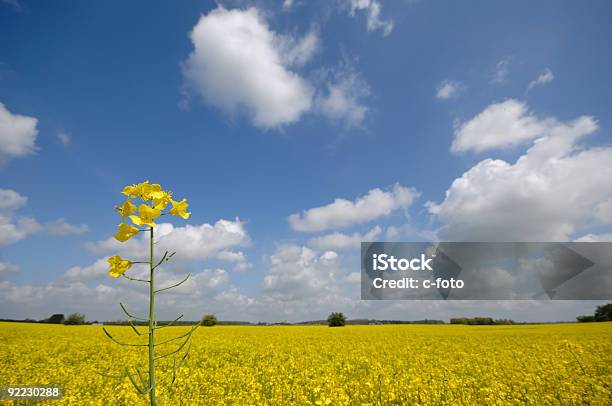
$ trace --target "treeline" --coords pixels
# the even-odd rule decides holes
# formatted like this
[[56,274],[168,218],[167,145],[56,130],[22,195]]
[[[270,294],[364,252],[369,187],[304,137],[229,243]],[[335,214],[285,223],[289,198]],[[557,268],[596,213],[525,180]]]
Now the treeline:
[[511,325],[518,324],[514,320],[510,319],[494,319],[490,317],[475,317],[471,318],[464,317],[460,318],[450,318],[450,324],[476,325]]
[[590,315],[578,316],[577,319],[578,322],[601,322],[612,321],[612,303],[609,304],[598,306],[595,311],[594,315]]
[[[366,319],[350,319],[346,321],[346,325],[372,325],[395,324],[445,324],[445,322],[441,320],[428,320],[430,319],[408,321],[404,320],[388,320]],[[294,323],[290,323],[286,322],[282,323],[259,323],[259,325],[307,325],[328,325],[328,320],[313,320],[311,321],[306,321]]]
[[78,313],[72,313],[67,317],[63,314],[53,314],[48,318],[40,320],[28,319],[21,320],[9,319],[0,319],[0,321],[5,322],[37,323],[56,324],[75,325],[94,324],[98,321],[89,322],[85,320],[85,315]]

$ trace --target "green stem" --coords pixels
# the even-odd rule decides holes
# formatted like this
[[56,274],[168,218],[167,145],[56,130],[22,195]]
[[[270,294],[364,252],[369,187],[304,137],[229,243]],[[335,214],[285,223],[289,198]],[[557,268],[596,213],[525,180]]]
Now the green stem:
[[155,347],[154,334],[156,325],[155,316],[154,295],[155,297],[154,282],[154,272],[155,268],[154,263],[154,237],[153,226],[150,229],[150,296],[149,319],[149,345],[148,343],[149,351],[149,385],[150,405],[155,406],[157,405],[155,380],[155,360],[154,345]]

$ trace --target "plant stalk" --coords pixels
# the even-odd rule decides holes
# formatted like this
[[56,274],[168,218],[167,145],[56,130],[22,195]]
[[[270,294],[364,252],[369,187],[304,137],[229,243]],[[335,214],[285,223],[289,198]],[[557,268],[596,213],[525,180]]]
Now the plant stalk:
[[155,378],[155,369],[154,336],[156,324],[155,317],[155,306],[154,299],[155,295],[154,282],[154,273],[155,269],[154,264],[154,235],[153,227],[150,228],[150,295],[149,318],[149,345],[148,343],[149,351],[149,387],[150,405],[157,406]]

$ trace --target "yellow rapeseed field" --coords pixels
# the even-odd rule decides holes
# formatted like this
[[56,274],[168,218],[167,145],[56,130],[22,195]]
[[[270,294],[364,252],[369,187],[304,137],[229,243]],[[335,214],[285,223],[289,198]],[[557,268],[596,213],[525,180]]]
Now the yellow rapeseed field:
[[[243,405],[256,404],[384,404],[504,404],[577,404],[612,405],[612,323],[577,324],[508,326],[404,325],[329,327],[225,327],[201,328],[195,333],[190,354],[171,392],[163,389],[171,378],[171,360],[160,364],[158,371],[159,403],[164,405],[229,404]],[[95,372],[118,373],[123,366],[139,364],[146,371],[146,351],[116,346],[105,338],[100,326],[72,326],[12,323],[0,323],[0,384],[61,384],[65,392],[64,400],[41,402],[46,404],[145,405],[147,399],[138,396],[127,379],[117,380],[101,376]],[[134,336],[129,327],[112,327],[108,330],[117,338],[133,340]],[[171,327],[160,331],[161,338],[186,331],[187,327]]]

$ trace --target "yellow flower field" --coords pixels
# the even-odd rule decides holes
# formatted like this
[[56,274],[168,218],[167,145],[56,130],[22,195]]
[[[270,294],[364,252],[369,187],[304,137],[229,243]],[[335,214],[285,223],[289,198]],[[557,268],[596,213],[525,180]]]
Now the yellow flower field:
[[[612,323],[577,324],[511,326],[405,325],[329,327],[225,327],[201,328],[195,332],[189,358],[180,370],[173,391],[164,390],[172,376],[172,361],[161,362],[158,371],[158,397],[161,405],[222,404],[464,404],[579,404],[612,405]],[[138,397],[127,378],[120,381],[99,375],[96,371],[115,374],[127,365],[139,365],[146,371],[146,355],[142,348],[119,347],[106,339],[100,326],[74,326],[10,323],[0,323],[0,385],[48,384],[56,383],[65,387],[62,401],[46,401],[41,404],[64,404],[125,405],[146,404],[146,398]],[[112,327],[108,330],[117,338],[134,342],[135,336],[129,327]],[[160,329],[160,339],[188,330],[187,326]]]

